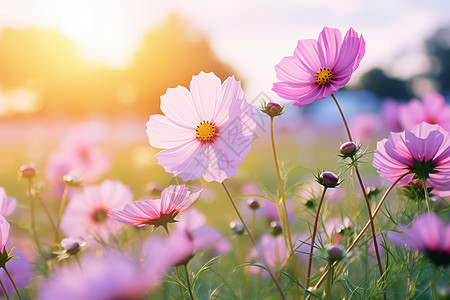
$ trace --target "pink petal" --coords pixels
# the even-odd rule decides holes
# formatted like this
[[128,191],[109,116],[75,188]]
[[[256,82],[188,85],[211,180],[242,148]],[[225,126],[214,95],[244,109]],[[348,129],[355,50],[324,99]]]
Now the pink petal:
[[174,88],[168,88],[165,94],[161,98],[161,111],[173,122],[177,124],[182,127],[191,128],[195,129],[198,124],[202,121],[201,111],[199,111],[190,92],[184,87],[180,86]]
[[342,41],[342,37],[340,31],[335,28],[331,28],[325,27],[319,35],[318,44],[325,56],[325,60],[326,62],[324,66],[328,67],[332,69],[335,65],[339,54],[339,49],[341,46]]
[[186,197],[188,193],[188,188],[184,185],[172,185],[162,191],[161,196],[161,213],[166,214],[170,213],[178,207]]
[[238,99],[243,99],[244,97],[240,82],[235,80],[234,76],[226,79],[220,88],[222,92],[221,97],[222,100],[219,105],[216,109],[215,115],[213,117],[212,121],[219,126],[229,117],[230,113],[234,111],[233,107],[235,103],[239,103]]
[[423,102],[427,111],[429,115],[433,116],[437,116],[440,115],[445,106],[445,98],[441,95],[439,93],[431,92],[433,93],[429,93],[423,97]]
[[345,36],[340,50],[339,57],[333,70],[333,72],[337,74],[342,72],[343,73],[351,73],[355,70],[354,65],[357,63],[356,68],[362,58],[361,51],[363,49],[361,45],[362,41],[358,37],[358,35],[351,27],[347,32]]
[[414,126],[422,122],[426,119],[424,106],[419,100],[413,99],[407,104],[403,104],[399,106],[399,116],[400,122],[403,128],[407,130],[411,130]]
[[325,60],[322,52],[318,45],[317,41],[312,39],[308,39],[306,40],[300,40],[294,52],[294,57],[298,58],[299,61],[307,72],[314,76],[320,69],[320,68],[327,67],[325,64]]
[[171,121],[168,117],[161,115],[151,115],[149,120],[146,125],[147,127],[147,134],[149,138],[149,142],[152,147],[164,149],[177,147],[188,142],[190,142],[196,139],[196,133],[194,128],[190,128],[182,127]]
[[197,179],[203,175],[207,167],[209,159],[207,152],[207,146],[202,145],[197,141],[184,144],[177,147],[161,151],[156,156],[159,164],[164,167],[165,171],[171,173],[182,178],[184,181]]
[[221,80],[213,73],[208,73],[200,72],[200,74],[193,77],[190,83],[190,89],[194,103],[198,113],[200,119],[196,125],[198,125],[200,121],[213,121],[214,115],[221,103],[222,99],[222,93]]
[[279,80],[286,82],[296,83],[297,82],[305,82],[314,83],[316,80],[314,76],[316,73],[308,72],[302,64],[296,57],[289,56],[283,58],[275,67],[276,75]]

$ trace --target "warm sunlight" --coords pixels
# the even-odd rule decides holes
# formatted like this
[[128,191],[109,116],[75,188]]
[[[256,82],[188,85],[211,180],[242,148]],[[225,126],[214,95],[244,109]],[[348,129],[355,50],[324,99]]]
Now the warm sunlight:
[[126,25],[133,22],[133,16],[129,14],[118,6],[100,2],[86,1],[79,1],[75,2],[71,1],[64,1],[65,4],[53,8],[58,11],[59,21],[56,28],[72,40],[80,47],[85,58],[92,63],[104,64],[110,67],[117,68],[121,68],[127,65],[141,40],[142,36],[132,31],[132,28]]

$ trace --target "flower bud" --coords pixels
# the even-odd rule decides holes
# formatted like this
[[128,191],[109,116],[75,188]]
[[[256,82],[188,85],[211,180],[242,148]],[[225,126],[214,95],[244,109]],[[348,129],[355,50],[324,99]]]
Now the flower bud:
[[34,164],[27,164],[29,165],[25,165],[21,166],[18,172],[18,174],[20,177],[27,178],[31,178],[35,176],[36,174],[36,172]]
[[242,235],[244,233],[245,229],[245,228],[241,222],[237,221],[231,221],[229,227],[230,225],[231,230],[237,235]]
[[78,176],[68,173],[70,174],[67,174],[62,177],[62,181],[68,185],[71,186],[77,186],[81,185],[82,181]]
[[282,106],[279,104],[271,102],[270,102],[266,104],[264,102],[263,107],[263,108],[261,111],[265,113],[271,117],[273,117],[281,115],[283,112],[284,106]]
[[271,234],[275,237],[282,233],[282,227],[280,222],[278,221],[272,221],[270,224],[271,230]]
[[327,260],[331,262],[339,260],[343,258],[345,253],[344,254],[344,250],[339,246],[335,245],[329,245],[327,248]]
[[331,188],[337,187],[340,184],[338,176],[331,172],[327,171],[324,171],[317,179],[318,183],[324,186],[324,187]]
[[256,199],[249,199],[248,203],[248,207],[253,210],[256,210],[260,208],[261,207],[259,201]]
[[357,151],[358,147],[357,146],[354,142],[347,142],[341,145],[339,150],[341,154],[347,157],[349,156],[353,156]]
[[86,243],[79,239],[65,238],[61,241],[61,245],[67,253],[72,255],[76,254],[80,251],[85,247]]

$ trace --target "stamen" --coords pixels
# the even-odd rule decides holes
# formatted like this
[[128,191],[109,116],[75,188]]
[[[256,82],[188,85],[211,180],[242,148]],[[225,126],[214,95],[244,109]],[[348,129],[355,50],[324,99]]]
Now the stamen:
[[208,121],[203,121],[197,126],[196,131],[196,135],[198,140],[205,142],[211,141],[215,136],[216,134],[216,128],[214,124]]
[[333,77],[333,74],[330,68],[324,67],[326,68],[321,68],[316,74],[315,79],[316,77],[316,82],[320,85],[325,85],[329,83]]

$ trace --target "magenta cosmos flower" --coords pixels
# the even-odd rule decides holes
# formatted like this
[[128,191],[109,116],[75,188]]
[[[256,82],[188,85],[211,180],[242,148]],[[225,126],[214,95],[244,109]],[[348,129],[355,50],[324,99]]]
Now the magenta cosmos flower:
[[99,136],[103,134],[101,125],[93,123],[82,124],[68,132],[61,141],[58,149],[50,155],[48,163],[45,172],[45,177],[55,185],[61,185],[61,177],[69,173],[77,174],[86,182],[91,183],[97,180],[107,172],[111,167],[111,162],[107,154],[98,147]]
[[195,180],[202,176],[207,182],[216,181],[220,182],[236,173],[238,164],[242,163],[250,150],[252,139],[252,135],[256,129],[256,124],[252,118],[253,108],[245,101],[240,83],[231,76],[222,84],[219,78],[212,73],[201,73],[193,77],[190,84],[190,91],[183,87],[169,88],[161,98],[161,110],[165,115],[152,115],[147,125],[147,132],[150,144],[154,147],[165,149],[157,154],[158,162],[166,171],[180,177],[184,180]]
[[128,203],[133,200],[133,196],[131,190],[119,181],[107,180],[98,185],[86,186],[82,192],[73,196],[64,212],[61,222],[61,230],[66,236],[76,238],[86,238],[98,235],[104,239],[108,239],[110,233],[114,234],[118,231],[119,224],[114,221],[108,215],[111,211],[120,210]]
[[12,214],[17,205],[17,201],[15,198],[7,196],[7,195],[3,187],[0,187],[0,215],[6,217]]
[[411,130],[414,126],[423,122],[426,122],[430,124],[438,124],[446,130],[450,130],[450,105],[446,105],[444,97],[437,93],[429,93],[423,97],[422,103],[417,99],[412,100],[407,104],[399,105],[399,117],[402,127],[406,130]]
[[[34,265],[25,258],[17,249],[17,247],[12,249],[11,256],[15,256],[5,264],[17,287],[19,290],[27,286],[30,282],[34,274]],[[13,286],[10,280],[4,270],[0,268],[0,281],[4,284],[6,291],[8,295],[12,295],[15,291]],[[0,296],[3,295],[2,289],[0,289]]]
[[346,84],[350,79],[352,74],[357,68],[365,52],[365,42],[362,36],[358,37],[358,35],[351,27],[347,32],[343,40],[340,31],[334,28],[324,27],[317,40],[309,39],[299,41],[293,56],[289,56],[282,59],[275,67],[277,77],[281,82],[274,83],[273,90],[282,98],[288,100],[295,100],[295,105],[300,107],[325,98],[336,92]]
[[389,233],[389,239],[395,243],[400,245],[409,247],[420,251],[426,254],[434,264],[447,266],[446,265],[450,264],[450,224],[444,225],[443,223],[435,213],[425,213],[416,218],[413,222],[410,229],[403,225],[399,225],[403,235],[392,232]]
[[373,166],[375,167],[380,175],[391,181],[395,181],[405,174],[405,177],[398,183],[402,185],[426,179],[427,187],[433,187],[433,193],[443,196],[450,195],[450,133],[441,128],[439,125],[433,125],[425,123],[421,123],[413,128],[412,131],[406,131],[399,133],[391,133],[388,139],[384,139],[377,143],[377,149],[374,156]]
[[0,253],[3,253],[4,248],[8,240],[10,228],[10,225],[4,217],[0,215]]
[[153,224],[156,228],[162,226],[167,229],[167,224],[176,222],[175,217],[181,212],[187,209],[196,201],[202,191],[200,190],[193,193],[184,185],[172,185],[161,192],[161,199],[137,201],[126,204],[123,210],[110,212],[109,216],[121,223],[142,228]]

